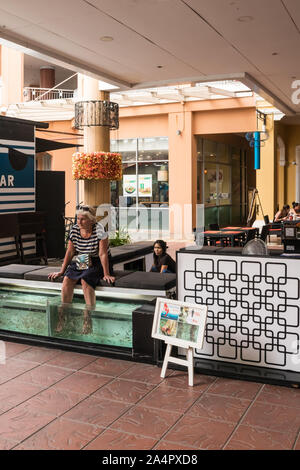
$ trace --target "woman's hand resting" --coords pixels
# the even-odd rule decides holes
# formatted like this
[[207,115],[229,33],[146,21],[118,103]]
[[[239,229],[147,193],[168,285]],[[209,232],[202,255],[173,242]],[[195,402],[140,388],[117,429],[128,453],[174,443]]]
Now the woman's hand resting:
[[63,276],[64,273],[60,272],[52,272],[54,273],[50,273],[48,276],[48,279],[52,281],[56,280],[55,279],[60,277]]
[[103,280],[109,283],[114,283],[115,281],[115,277],[113,276],[107,275],[103,277]]

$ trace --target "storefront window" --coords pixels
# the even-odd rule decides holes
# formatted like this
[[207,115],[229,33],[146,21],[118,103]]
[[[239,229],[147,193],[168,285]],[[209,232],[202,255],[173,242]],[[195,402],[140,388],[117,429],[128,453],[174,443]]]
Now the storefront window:
[[[121,153],[123,162],[123,176],[122,181],[111,182],[111,201],[114,206],[119,207],[129,207],[136,210],[136,228],[143,229],[149,229],[149,224],[155,225],[155,229],[168,230],[169,177],[168,172],[168,137],[151,137],[135,139],[119,140],[111,141],[111,151]],[[143,213],[141,218],[141,205],[145,207],[147,215]]]
[[199,205],[204,203],[205,209],[205,224],[207,228],[212,223],[217,223],[221,226],[234,223],[235,224],[241,223],[245,219],[246,213],[246,168],[245,164],[246,160],[245,155],[246,151],[228,144],[198,137],[197,140],[197,201]]

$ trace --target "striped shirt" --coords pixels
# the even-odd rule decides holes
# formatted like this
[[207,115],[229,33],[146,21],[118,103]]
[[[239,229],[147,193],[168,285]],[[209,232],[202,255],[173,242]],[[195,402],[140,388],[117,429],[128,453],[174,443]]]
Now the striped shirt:
[[70,232],[70,237],[69,237],[72,242],[77,253],[88,254],[94,257],[99,255],[99,241],[108,237],[108,235],[105,231],[103,225],[98,223],[93,226],[92,235],[87,239],[83,238],[80,233],[80,228],[78,224],[73,225]]

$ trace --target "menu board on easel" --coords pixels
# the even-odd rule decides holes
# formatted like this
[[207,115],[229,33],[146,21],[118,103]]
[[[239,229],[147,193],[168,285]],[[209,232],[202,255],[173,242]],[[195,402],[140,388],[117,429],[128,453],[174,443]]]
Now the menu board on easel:
[[[187,366],[188,370],[188,384],[193,387],[193,348],[201,349],[203,344],[207,314],[207,306],[187,303],[165,298],[157,298],[152,330],[152,337],[163,340],[167,345],[161,373],[161,377],[165,377],[167,367],[169,362],[181,365]],[[171,352],[172,346],[177,346],[186,349],[186,354],[187,360],[171,356]]]
[[193,348],[201,349],[203,343],[207,313],[207,306],[186,303],[174,300],[163,298],[157,298],[156,307],[153,324],[152,335],[155,338],[163,340],[170,344],[184,348],[192,347]]

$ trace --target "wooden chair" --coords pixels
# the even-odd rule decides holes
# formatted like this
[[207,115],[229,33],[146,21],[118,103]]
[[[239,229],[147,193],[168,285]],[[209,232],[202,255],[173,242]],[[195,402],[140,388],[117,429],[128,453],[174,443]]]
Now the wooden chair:
[[[19,227],[18,223],[17,214],[0,214],[0,233],[1,245],[4,249],[0,251],[0,265],[16,262],[14,263],[22,263],[22,259],[19,244]],[[9,241],[2,241],[8,238],[13,238],[12,245],[14,246],[9,246]]]
[[264,225],[262,228],[262,230],[260,234],[260,239],[264,241],[265,243],[267,238],[268,237],[269,231],[269,225]]
[[[25,264],[29,260],[31,261],[36,260],[43,259],[46,265],[48,262],[47,256],[46,237],[46,214],[43,212],[24,212],[22,213],[18,213],[17,216],[19,228],[19,241],[22,263]],[[36,242],[36,254],[26,256],[24,252],[24,244],[25,240],[27,242],[32,241]],[[32,235],[32,238],[24,238],[24,235]]]

